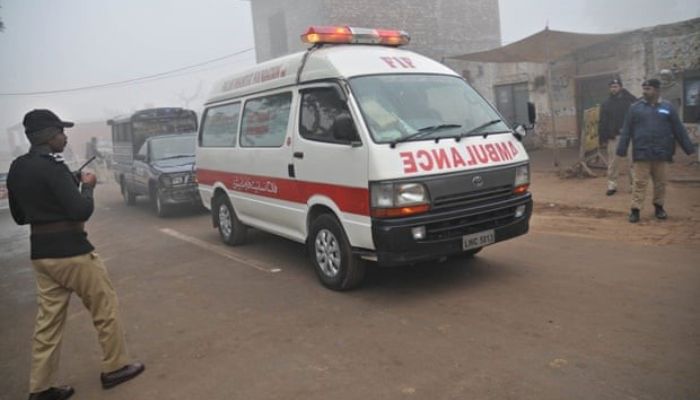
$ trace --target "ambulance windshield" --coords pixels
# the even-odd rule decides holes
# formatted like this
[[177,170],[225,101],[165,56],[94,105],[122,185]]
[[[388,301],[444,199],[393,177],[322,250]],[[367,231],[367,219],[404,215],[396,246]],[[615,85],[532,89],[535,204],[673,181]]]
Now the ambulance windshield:
[[[411,140],[433,139],[439,137],[453,137],[500,118],[494,109],[473,89],[458,77],[438,75],[380,75],[351,78],[350,84],[361,109],[365,120],[375,142],[380,143],[390,143],[411,135]],[[506,123],[498,121],[490,124],[478,133],[510,132]],[[438,126],[444,129],[430,129]],[[416,134],[420,132],[426,132],[429,134]]]

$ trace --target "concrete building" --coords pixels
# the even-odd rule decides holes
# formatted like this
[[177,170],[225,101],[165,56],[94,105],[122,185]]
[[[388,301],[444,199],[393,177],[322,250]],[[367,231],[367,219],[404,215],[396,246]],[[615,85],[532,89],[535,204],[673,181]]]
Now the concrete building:
[[[674,103],[679,110],[692,139],[700,143],[700,18],[676,23],[645,28],[618,34],[608,40],[573,52],[551,63],[552,73],[551,86],[557,138],[560,146],[576,146],[582,131],[583,111],[603,102],[608,96],[607,82],[614,77],[619,77],[627,89],[636,96],[641,96],[641,84],[644,79],[655,77],[662,80],[662,96]],[[548,146],[553,144],[555,135],[551,134],[546,64],[510,63],[501,64],[469,62],[465,68],[464,75],[482,94],[494,102],[506,117],[514,118],[516,122],[524,122],[523,111],[511,112],[511,104],[516,106],[529,100],[536,104],[539,116],[537,126],[541,142]]]
[[259,62],[306,49],[307,45],[301,42],[300,36],[310,25],[347,25],[361,27],[396,29],[407,31],[411,36],[411,43],[407,48],[440,61],[447,56],[482,50],[501,46],[498,0],[397,0],[385,1],[363,0],[300,0],[290,1],[268,0],[250,0],[254,25],[257,60]]

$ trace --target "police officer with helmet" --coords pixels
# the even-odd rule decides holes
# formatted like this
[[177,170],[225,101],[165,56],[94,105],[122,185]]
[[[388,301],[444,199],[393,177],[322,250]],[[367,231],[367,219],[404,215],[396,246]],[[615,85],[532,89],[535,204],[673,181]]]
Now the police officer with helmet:
[[36,273],[38,308],[33,337],[29,395],[29,400],[65,400],[75,392],[70,386],[51,387],[58,366],[61,341],[71,294],[75,291],[91,314],[103,354],[101,380],[103,388],[111,388],[140,374],[144,369],[144,364],[130,362],[118,311],[118,300],[103,263],[88,240],[84,225],[94,211],[93,192],[97,179],[90,173],[77,174],[70,171],[63,161],[61,154],[68,142],[63,129],[74,126],[72,122],[63,121],[51,111],[43,109],[27,112],[23,121],[25,132],[31,144],[30,151],[14,160],[8,173],[7,184],[11,214],[18,225],[30,224],[31,229],[30,242],[32,263]]

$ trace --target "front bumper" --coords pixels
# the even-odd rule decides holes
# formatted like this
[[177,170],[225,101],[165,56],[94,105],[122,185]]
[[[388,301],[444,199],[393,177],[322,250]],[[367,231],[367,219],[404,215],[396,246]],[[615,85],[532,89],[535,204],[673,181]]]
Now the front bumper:
[[[372,219],[372,232],[376,250],[375,254],[379,265],[390,266],[409,264],[436,259],[465,252],[462,248],[462,236],[493,229],[496,243],[527,233],[529,228],[529,220],[532,213],[533,204],[531,194],[528,193],[499,202],[466,209],[430,213],[418,216],[396,219]],[[419,240],[413,239],[412,228],[426,226],[426,238]],[[525,213],[519,217],[515,217],[516,208],[522,205],[526,207]]]
[[192,204],[201,204],[201,199],[197,185],[186,185],[188,186],[160,187],[159,194],[161,197],[161,203],[169,205]]

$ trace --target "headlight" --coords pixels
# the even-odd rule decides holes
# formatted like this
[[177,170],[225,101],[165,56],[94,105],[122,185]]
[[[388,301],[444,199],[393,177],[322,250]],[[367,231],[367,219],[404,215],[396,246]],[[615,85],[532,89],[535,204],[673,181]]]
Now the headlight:
[[188,174],[163,174],[160,178],[161,183],[165,186],[171,186],[182,185],[193,181],[192,175]]
[[372,215],[376,217],[395,217],[406,216],[425,212],[429,210],[429,197],[426,187],[420,183],[377,183],[371,185],[371,199]]
[[184,183],[185,183],[186,176],[182,175],[172,176],[172,184],[175,185],[180,185]]
[[415,183],[411,183],[407,184],[400,184],[395,186],[395,206],[403,206],[421,204],[426,203],[428,200],[426,190],[423,184]]
[[517,187],[523,185],[529,184],[530,182],[529,171],[529,166],[527,165],[521,165],[523,166],[516,167],[515,176],[514,186]]

